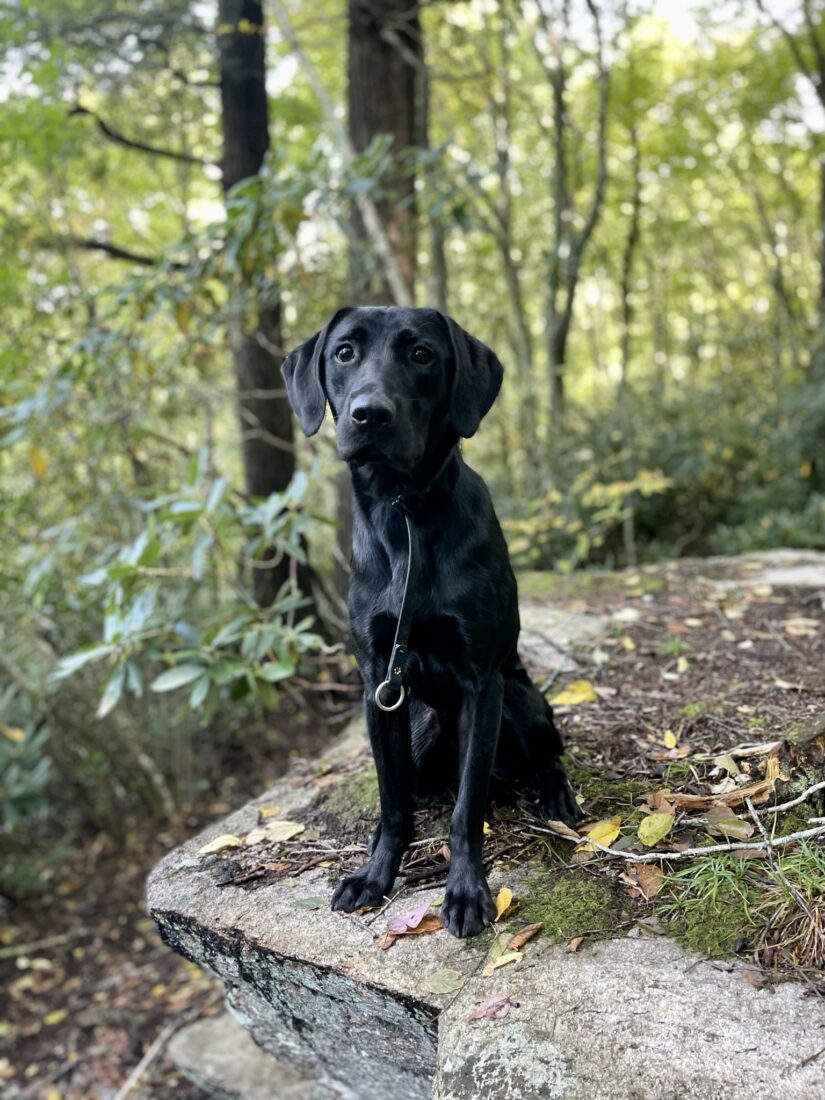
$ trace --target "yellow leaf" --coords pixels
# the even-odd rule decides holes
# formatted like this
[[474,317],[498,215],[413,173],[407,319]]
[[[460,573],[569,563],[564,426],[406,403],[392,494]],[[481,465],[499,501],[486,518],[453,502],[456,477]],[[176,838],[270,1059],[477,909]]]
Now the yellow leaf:
[[668,749],[672,749],[676,747],[677,743],[677,738],[672,729],[667,729],[664,731],[663,740],[664,746]]
[[282,820],[276,820],[269,823],[266,827],[265,831],[267,840],[277,842],[285,841],[293,838],[301,833],[305,831],[305,825],[293,822]]
[[53,1026],[61,1022],[67,1015],[67,1010],[63,1009],[58,1009],[49,1013],[43,1017],[43,1023],[48,1026]]
[[231,834],[222,834],[211,841],[199,849],[198,854],[203,855],[214,854],[224,850],[240,847],[243,843],[241,839]]
[[0,731],[6,738],[14,743],[19,743],[23,741],[26,733],[18,727],[13,727],[0,723]]
[[174,311],[174,316],[179,328],[184,334],[188,332],[191,324],[192,312],[188,303],[183,300],[175,304]]
[[[600,844],[609,847],[618,836],[620,831],[621,817],[616,816],[612,818],[599,821],[592,826],[587,826],[587,834],[588,840],[593,840]],[[579,851],[594,851],[598,850],[591,844],[586,842],[580,846]]]
[[260,820],[264,821],[276,816],[282,811],[280,805],[274,804],[266,804],[260,806],[258,809]]
[[32,445],[29,454],[29,459],[31,467],[36,476],[43,477],[48,473],[49,467],[49,461],[44,451],[38,445]]
[[520,952],[515,949],[510,951],[506,951],[494,960],[489,962],[482,970],[482,976],[489,977],[498,968],[518,960],[522,957]]
[[631,652],[636,650],[636,644],[630,636],[625,634],[620,637],[620,643],[625,650]]
[[817,619],[801,616],[796,616],[785,621],[784,626],[786,632],[792,636],[803,637],[815,636],[819,628],[819,623]]
[[649,847],[654,845],[669,833],[674,823],[674,816],[667,813],[658,812],[650,815],[641,822],[637,834],[642,843]]
[[502,915],[512,905],[513,895],[511,888],[503,887],[499,890],[495,901],[496,911],[495,921],[498,921]]
[[483,826],[483,835],[489,835],[493,832],[488,822],[484,821]]
[[591,682],[586,680],[579,680],[573,682],[551,699],[551,704],[562,706],[569,706],[596,701],[598,697]]
[[679,656],[677,659],[676,671],[681,675],[690,670],[690,663],[687,657]]

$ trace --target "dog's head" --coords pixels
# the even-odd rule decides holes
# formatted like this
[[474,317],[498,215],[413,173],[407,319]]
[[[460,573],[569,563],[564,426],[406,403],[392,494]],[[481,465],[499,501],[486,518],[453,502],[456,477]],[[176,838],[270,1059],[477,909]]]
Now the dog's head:
[[494,402],[501,384],[504,369],[493,352],[447,317],[434,309],[390,307],[362,307],[340,309],[323,329],[289,355],[282,367],[290,402],[307,436],[319,431],[328,401],[335,419],[339,454],[346,462],[383,464],[407,473],[452,430],[456,436],[471,437]]

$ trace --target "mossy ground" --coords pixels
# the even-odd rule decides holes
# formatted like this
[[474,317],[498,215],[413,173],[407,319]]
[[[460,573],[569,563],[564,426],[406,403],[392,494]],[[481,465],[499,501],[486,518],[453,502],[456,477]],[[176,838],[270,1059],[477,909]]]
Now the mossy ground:
[[628,918],[629,906],[605,879],[590,874],[583,869],[558,871],[541,869],[533,872],[527,877],[525,895],[520,914],[527,922],[543,922],[543,935],[558,943],[568,942],[575,937],[585,935],[602,938],[615,933]]

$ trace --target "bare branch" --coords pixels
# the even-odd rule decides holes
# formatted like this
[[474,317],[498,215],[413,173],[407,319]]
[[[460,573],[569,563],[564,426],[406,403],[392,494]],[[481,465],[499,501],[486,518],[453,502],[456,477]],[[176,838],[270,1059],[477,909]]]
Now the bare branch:
[[781,34],[789,48],[800,70],[812,83],[820,99],[824,102],[825,90],[818,75],[811,67],[804,55],[796,38],[784,24],[768,10],[763,0],[756,0],[756,5],[759,11],[768,18],[774,28]]
[[90,251],[98,251],[104,253],[112,258],[127,261],[143,266],[157,266],[161,261],[158,257],[136,252],[103,240],[92,238],[69,237],[60,239],[70,247]]
[[94,120],[99,130],[108,140],[139,152],[201,167],[218,167],[215,162],[207,160],[185,152],[180,152],[163,148],[129,138],[109,125],[106,121],[93,111],[80,105],[76,105],[69,112],[69,117],[83,115],[88,116]]

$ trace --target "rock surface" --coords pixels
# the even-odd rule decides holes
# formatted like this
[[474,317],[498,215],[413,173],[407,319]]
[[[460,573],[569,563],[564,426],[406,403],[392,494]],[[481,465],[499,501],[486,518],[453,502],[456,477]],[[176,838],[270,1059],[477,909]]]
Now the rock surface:
[[[825,1096],[825,1014],[820,1001],[792,983],[770,990],[751,987],[740,970],[687,953],[674,942],[640,933],[583,946],[574,954],[544,939],[531,940],[521,959],[485,977],[482,972],[493,933],[463,943],[444,933],[402,939],[388,950],[378,950],[373,939],[391,919],[425,899],[436,902],[444,886],[408,892],[377,914],[343,916],[328,909],[337,871],[314,866],[297,877],[259,886],[226,884],[232,853],[199,856],[200,847],[222,833],[244,836],[258,824],[260,806],[278,804],[280,819],[308,820],[319,793],[318,779],[331,769],[356,774],[367,765],[364,731],[356,724],[314,770],[294,773],[249,805],[167,856],[151,875],[148,891],[149,908],[167,944],[224,979],[230,1009],[261,1048],[279,1061],[271,1063],[270,1096],[390,1100],[436,1096],[437,1100],[660,1100],[684,1098],[800,1100]],[[575,656],[559,638],[558,626],[528,608],[530,628],[537,637],[550,629],[552,643],[541,652],[548,671]],[[513,1002],[505,1019],[467,1019],[477,1004],[498,993]],[[445,968],[458,974],[454,993],[432,992],[432,976]],[[528,894],[528,869],[507,871],[507,883],[518,896]],[[326,844],[347,846],[327,830],[322,838]],[[493,892],[504,882],[500,871],[491,875]],[[279,1063],[298,1076],[289,1078],[274,1068]]]

